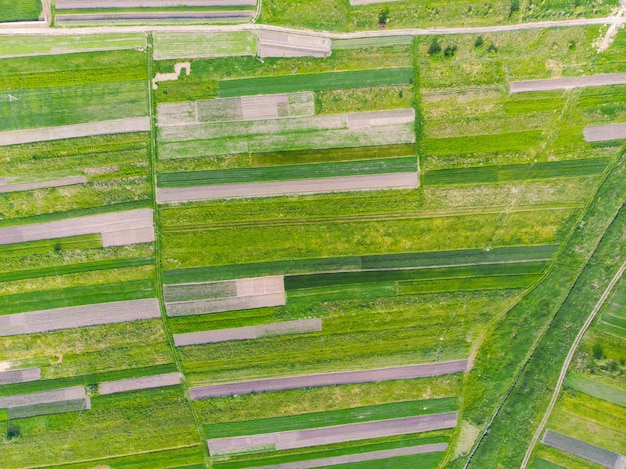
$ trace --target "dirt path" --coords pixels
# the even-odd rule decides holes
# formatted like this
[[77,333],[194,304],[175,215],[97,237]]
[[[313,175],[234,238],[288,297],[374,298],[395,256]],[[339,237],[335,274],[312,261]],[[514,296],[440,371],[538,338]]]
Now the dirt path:
[[572,345],[563,365],[560,375],[549,405],[533,437],[530,445],[525,455],[520,469],[525,469],[527,466],[535,446],[545,426],[556,403],[568,369],[575,352],[583,336],[601,308],[615,285],[619,280],[626,269],[626,260],[620,268],[611,281],[601,297],[591,312]]

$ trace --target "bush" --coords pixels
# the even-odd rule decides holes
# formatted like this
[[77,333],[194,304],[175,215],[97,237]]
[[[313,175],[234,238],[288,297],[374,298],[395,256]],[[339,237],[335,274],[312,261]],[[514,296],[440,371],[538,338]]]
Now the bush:
[[386,8],[380,12],[378,18],[379,25],[384,26],[386,25],[389,19],[389,10],[390,9]]
[[510,6],[509,18],[510,17],[515,13],[520,11],[520,4],[519,0],[513,0]]
[[12,423],[11,422],[8,426],[6,434],[6,440],[7,442],[12,441],[19,438],[21,436],[21,432],[20,428],[16,425]]
[[447,57],[452,57],[456,54],[457,50],[457,46],[455,45],[451,45],[453,46],[448,45],[445,49],[444,52],[444,56]]
[[495,54],[496,52],[497,54],[497,46],[493,43],[491,43],[487,49],[487,52]]
[[441,51],[441,47],[437,39],[433,39],[429,47],[428,54],[428,55],[432,56],[440,53]]
[[484,41],[482,36],[478,36],[476,39],[474,44],[475,48],[478,48],[483,46]]
[[603,348],[600,342],[597,342],[593,344],[592,349],[592,356],[596,359],[602,359],[604,355],[603,352]]

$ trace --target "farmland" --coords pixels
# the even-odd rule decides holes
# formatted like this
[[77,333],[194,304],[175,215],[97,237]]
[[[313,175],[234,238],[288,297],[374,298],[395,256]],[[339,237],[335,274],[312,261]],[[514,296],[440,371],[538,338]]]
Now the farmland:
[[[0,427],[2,460],[15,469],[31,467],[149,469],[347,467],[400,468],[518,467],[546,408],[568,349],[624,257],[626,159],[624,153],[626,34],[620,29],[607,51],[596,52],[607,28],[601,25],[441,35],[337,37],[249,25],[218,29],[206,24],[248,22],[255,13],[255,1],[104,1],[56,0],[53,26],[143,25],[132,29],[65,29],[27,38],[0,34],[0,85],[5,92],[0,103]],[[625,453],[623,342],[626,336],[626,279],[618,282],[579,345],[553,409],[531,455],[530,467],[586,467],[617,462]],[[579,1],[576,9],[547,2],[493,2],[487,7],[464,2],[402,2],[265,0],[260,6],[260,23],[343,31],[409,27],[513,25],[520,22],[608,15],[617,1]],[[156,25],[188,23],[184,29]]]

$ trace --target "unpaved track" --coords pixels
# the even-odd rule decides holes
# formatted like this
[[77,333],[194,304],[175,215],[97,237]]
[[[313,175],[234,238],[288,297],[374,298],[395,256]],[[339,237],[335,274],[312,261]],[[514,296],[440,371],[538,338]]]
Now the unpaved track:
[[268,466],[262,466],[255,469],[310,469],[322,467],[334,466],[344,464],[378,460],[413,455],[447,451],[448,443],[441,443],[439,444],[430,444],[386,450],[373,451],[342,456],[322,458],[311,460],[300,461],[281,464]]
[[313,387],[374,382],[409,379],[442,375],[468,371],[468,360],[459,360],[448,362],[359,371],[343,372],[271,379],[238,383],[214,385],[190,388],[189,392],[192,399],[197,399],[254,393]]
[[611,74],[600,74],[596,75],[562,78],[520,81],[510,83],[510,93],[546,91],[564,89],[570,89],[580,87],[587,87],[604,86],[626,84],[626,73],[615,73]]
[[620,279],[626,270],[626,262],[624,262],[609,284],[601,297],[588,317],[571,346],[563,365],[556,386],[549,404],[527,450],[520,469],[525,469],[529,462],[535,446],[544,428],[557,401],[570,364],[577,348],[584,335],[616,284]]
[[369,439],[416,433],[452,428],[457,424],[458,415],[455,411],[450,413],[391,419],[334,426],[302,430],[289,431],[248,436],[212,439],[207,442],[211,455],[228,454],[246,452],[256,448],[273,447],[278,451]]
[[407,173],[396,173],[361,176],[353,176],[266,182],[235,184],[227,184],[181,188],[157,188],[157,199],[159,204],[194,201],[236,198],[263,197],[285,195],[356,191],[397,188],[397,189],[418,187],[418,177],[416,171]]

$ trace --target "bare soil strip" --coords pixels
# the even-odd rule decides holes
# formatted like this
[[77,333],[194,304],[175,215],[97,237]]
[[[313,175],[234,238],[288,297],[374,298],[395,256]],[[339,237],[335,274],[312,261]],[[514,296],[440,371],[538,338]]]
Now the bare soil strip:
[[40,404],[35,404],[11,408],[7,409],[7,415],[9,419],[18,419],[36,416],[55,414],[71,412],[76,412],[86,410],[90,410],[91,406],[90,397],[86,397],[84,398],[65,400]]
[[271,294],[243,297],[238,297],[180,302],[166,304],[167,315],[171,317],[205,314],[246,309],[252,309],[275,306],[282,306],[286,304],[285,293],[279,293],[277,294]]
[[358,371],[341,372],[283,378],[279,378],[228,384],[221,384],[197,387],[189,389],[191,399],[200,399],[263,392],[280,391],[289,389],[350,384],[419,378],[466,372],[470,366],[468,360],[458,360],[456,361],[378,369]]
[[183,6],[188,7],[240,6],[256,6],[256,0],[100,0],[96,2],[92,0],[57,0],[55,6],[55,10],[80,9],[126,8],[148,8],[171,7]]
[[457,424],[457,412],[451,413],[402,418],[343,425],[313,429],[290,431],[238,437],[213,439],[207,441],[211,456],[224,455],[265,449],[278,451],[324,445],[375,438],[379,438],[452,428]]
[[132,321],[145,319],[160,318],[158,299],[143,299],[69,307],[0,316],[0,336],[10,336],[22,334],[30,334],[58,330]]
[[320,57],[326,57],[331,55],[331,40],[311,35],[296,34],[262,30],[258,32],[258,38],[257,53],[259,57],[301,57],[305,56]]
[[155,235],[153,227],[152,226],[144,228],[137,228],[126,230],[122,230],[114,232],[102,232],[102,243],[103,247],[119,246],[151,242],[155,241]]
[[70,185],[83,184],[87,183],[87,178],[83,176],[77,176],[73,177],[70,177],[54,180],[20,184],[9,184],[0,186],[0,193],[26,191],[44,188],[49,188],[66,186]]
[[148,238],[154,239],[153,218],[152,209],[139,209],[127,211],[116,212],[43,223],[0,228],[0,245],[25,242],[101,233],[103,237],[107,237],[107,245],[131,244],[139,238],[143,239]]
[[135,378],[103,383],[99,384],[99,394],[104,395],[130,391],[132,391],[177,385],[181,383],[182,379],[182,375],[177,372],[141,378]]
[[174,342],[177,347],[183,346],[204,344],[238,340],[249,340],[272,336],[298,334],[317,332],[322,331],[322,321],[318,318],[310,319],[281,322],[256,326],[252,326],[182,334],[174,334]]
[[40,369],[35,367],[36,368],[32,368],[0,372],[0,385],[8,384],[12,384],[33,381],[39,380],[41,375]]
[[86,398],[85,390],[83,386],[74,387],[50,391],[27,394],[16,395],[12,396],[0,397],[0,408],[4,408],[9,409],[24,406],[39,404],[44,404],[70,400],[81,399]]
[[286,195],[307,194],[388,189],[417,188],[419,183],[417,173],[412,172],[408,173],[396,173],[373,175],[310,179],[283,181],[217,185],[180,188],[157,188],[157,199],[159,204],[220,199],[259,197]]
[[589,126],[582,131],[586,142],[594,142],[618,140],[626,139],[626,124],[607,124],[609,125]]
[[551,430],[546,430],[542,442],[544,444],[593,462],[602,466],[610,468],[616,467],[621,455],[587,443],[577,439],[569,437]]
[[148,131],[150,130],[150,123],[148,117],[136,117],[134,118],[120,119],[61,126],[0,132],[0,146],[66,139],[90,136]]
[[626,84],[626,73],[614,73],[612,74],[600,74],[596,75],[565,78],[548,79],[513,82],[510,83],[510,93],[545,91],[583,87],[606,86],[613,85]]
[[409,447],[386,450],[373,451],[342,456],[324,458],[286,463],[276,465],[262,466],[255,469],[308,469],[360,462],[393,458],[397,457],[446,451],[448,446],[445,442],[437,444],[431,444]]

